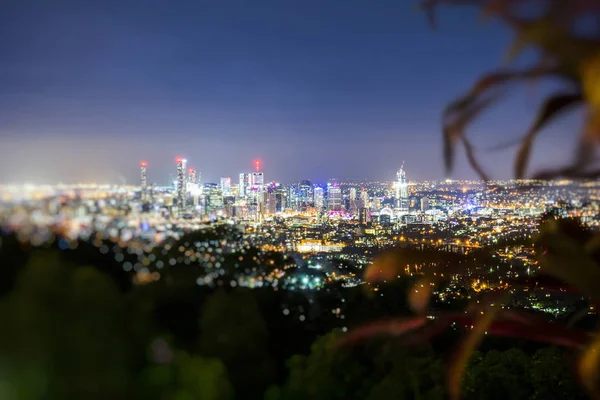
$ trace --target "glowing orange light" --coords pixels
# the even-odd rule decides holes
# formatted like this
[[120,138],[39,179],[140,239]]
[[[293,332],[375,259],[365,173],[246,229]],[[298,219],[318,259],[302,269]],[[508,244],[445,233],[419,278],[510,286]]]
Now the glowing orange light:
[[195,170],[193,169],[189,169],[188,172],[191,173],[195,173]]
[[182,158],[181,157],[177,157],[176,161],[179,163],[182,162]]
[[255,160],[256,171],[258,172],[260,169],[260,160]]
[[147,165],[147,163],[143,161],[142,160],[141,165],[142,167],[146,167]]

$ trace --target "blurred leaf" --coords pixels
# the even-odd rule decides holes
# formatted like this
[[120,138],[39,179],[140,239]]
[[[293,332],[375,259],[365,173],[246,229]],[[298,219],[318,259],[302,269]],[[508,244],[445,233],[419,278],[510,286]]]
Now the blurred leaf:
[[585,295],[597,301],[600,299],[600,269],[596,263],[589,257],[584,247],[575,240],[561,233],[549,232],[542,232],[538,239],[538,244],[547,251],[540,258],[542,273],[548,274],[577,288]]
[[600,393],[598,393],[598,380],[600,365],[600,334],[597,333],[591,343],[583,352],[578,364],[577,369],[580,381],[589,395],[594,399],[600,399]]
[[417,316],[398,319],[391,319],[374,322],[353,330],[341,338],[338,345],[343,346],[353,345],[376,336],[388,335],[386,336],[401,336],[424,326],[427,322],[427,318],[424,316]]
[[[522,339],[535,342],[551,344],[569,348],[581,348],[589,338],[589,334],[584,331],[572,328],[565,324],[554,321],[527,313],[510,310],[498,310],[496,317],[488,327],[487,331],[489,335]],[[453,315],[449,315],[444,318],[450,323],[453,322],[460,326],[468,326],[473,325],[476,318],[473,314],[457,313]]]
[[554,74],[554,70],[541,66],[523,70],[509,71],[502,71],[486,75],[477,81],[471,90],[464,96],[450,104],[443,113],[443,140],[445,165],[447,172],[451,172],[454,165],[454,149],[457,142],[462,141],[466,151],[469,162],[482,178],[486,180],[487,176],[475,158],[473,148],[469,141],[465,139],[465,129],[471,123],[487,108],[503,94],[497,90],[508,84],[524,80],[534,79],[544,76]]
[[458,5],[462,4],[473,5],[478,3],[482,0],[425,0],[420,3],[420,8],[426,12],[429,22],[432,28],[436,28],[435,7],[442,3]]
[[585,243],[585,248],[586,252],[591,253],[593,253],[600,250],[600,235],[594,235],[592,238]]
[[468,161],[471,166],[476,172],[482,180],[487,181],[489,180],[489,176],[487,174],[480,165],[475,156],[473,147],[469,140],[464,136],[462,139]]
[[544,104],[532,126],[522,141],[521,146],[518,152],[515,165],[515,174],[518,180],[524,177],[532,146],[535,138],[541,129],[560,113],[583,100],[581,94],[560,94],[550,97]]
[[397,252],[388,252],[377,258],[375,260],[371,265],[369,265],[365,272],[364,277],[367,282],[374,282],[392,280],[396,278],[402,269],[402,260],[400,254]]
[[426,278],[420,280],[409,290],[408,297],[408,301],[410,306],[415,313],[422,314],[426,311],[431,297],[432,291],[431,280]]

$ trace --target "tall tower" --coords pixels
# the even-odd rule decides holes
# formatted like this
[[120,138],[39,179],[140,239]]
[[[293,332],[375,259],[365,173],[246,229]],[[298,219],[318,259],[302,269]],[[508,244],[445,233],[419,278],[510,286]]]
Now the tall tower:
[[264,188],[264,174],[260,170],[260,161],[256,159],[255,163],[256,171],[250,174],[250,184],[252,192],[253,201],[259,204],[263,203],[263,196],[262,196]]
[[322,187],[315,187],[313,192],[314,194],[314,204],[316,208],[320,211],[324,208],[325,203],[324,202],[324,191]]
[[349,191],[350,209],[352,211],[356,211],[357,209],[357,191],[355,187],[351,187]]
[[145,162],[141,162],[140,165],[140,172],[141,188],[141,192],[142,200],[146,201],[147,193],[147,163]]
[[360,193],[361,207],[359,208],[363,208],[370,209],[371,205],[370,204],[369,198],[369,194],[367,190],[363,189]]
[[220,184],[222,192],[224,196],[229,196],[231,193],[231,178],[227,177],[223,177],[219,179],[221,184]]
[[307,207],[311,207],[314,203],[313,192],[313,187],[309,179],[301,181],[298,187],[298,194],[297,211],[306,211]]
[[401,167],[397,172],[396,193],[396,207],[398,211],[407,212],[408,210],[408,186],[406,178],[406,174],[404,170],[404,162]]
[[193,189],[193,186],[197,184],[197,178],[196,171],[193,169],[189,169],[188,172],[188,180],[187,178],[188,185],[187,189],[188,191]]
[[342,195],[341,188],[337,185],[328,185],[328,194],[327,192],[328,197],[327,201],[328,207],[327,207],[329,211],[342,211]]
[[247,184],[248,179],[246,173],[241,173],[240,172],[239,177],[238,196],[242,198],[246,196]]
[[185,206],[186,198],[186,171],[187,159],[177,158],[177,204],[180,214],[184,210]]

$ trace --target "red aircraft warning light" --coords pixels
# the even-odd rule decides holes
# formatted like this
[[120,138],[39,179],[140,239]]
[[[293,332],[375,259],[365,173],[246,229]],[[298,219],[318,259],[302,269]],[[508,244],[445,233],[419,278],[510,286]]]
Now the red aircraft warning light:
[[146,167],[147,165],[148,164],[144,161],[143,161],[140,163],[141,167]]
[[256,171],[259,172],[260,170],[260,160],[255,160]]

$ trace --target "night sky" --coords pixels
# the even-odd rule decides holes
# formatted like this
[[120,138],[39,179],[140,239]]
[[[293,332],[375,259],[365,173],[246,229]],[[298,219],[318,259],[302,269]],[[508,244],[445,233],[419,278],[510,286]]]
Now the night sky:
[[[438,31],[431,30],[424,14],[418,11],[414,0],[249,0],[177,1],[155,0],[54,1],[3,0],[0,6],[0,182],[65,182],[92,181],[137,183],[139,161],[147,160],[149,181],[165,184],[175,169],[175,157],[187,157],[189,166],[201,171],[205,183],[252,169],[254,159],[261,158],[266,179],[287,182],[309,178],[320,183],[328,178],[391,180],[404,160],[409,179],[445,179],[442,163],[440,117],[445,104],[465,91],[480,74],[501,65],[512,34],[493,22],[481,23],[476,13],[464,8],[441,8]],[[523,134],[542,95],[553,88],[544,84],[517,90],[513,101],[501,104],[470,131],[480,149]],[[578,129],[571,122],[553,125],[537,150],[535,165],[556,161],[558,153],[565,144],[557,136]],[[480,154],[494,177],[509,177],[513,155],[510,151]],[[461,156],[453,178],[474,177]],[[525,54],[519,63],[529,63],[532,55]]]

